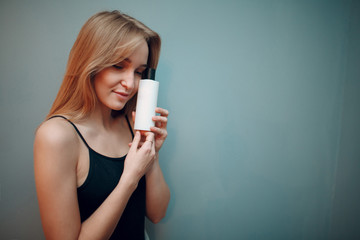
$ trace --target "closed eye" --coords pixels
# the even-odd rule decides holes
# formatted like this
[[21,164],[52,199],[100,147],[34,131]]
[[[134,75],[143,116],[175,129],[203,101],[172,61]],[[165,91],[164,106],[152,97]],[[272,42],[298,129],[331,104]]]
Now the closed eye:
[[141,77],[143,72],[145,69],[145,67],[141,67],[135,70],[135,74],[139,75]]
[[122,70],[123,68],[123,66],[115,65],[113,65],[114,68]]

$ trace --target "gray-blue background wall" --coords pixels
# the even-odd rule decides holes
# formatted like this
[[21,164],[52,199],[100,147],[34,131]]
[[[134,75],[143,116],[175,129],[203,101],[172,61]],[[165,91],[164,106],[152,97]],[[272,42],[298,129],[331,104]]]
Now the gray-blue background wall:
[[137,18],[161,34],[163,43],[157,78],[161,83],[160,88],[159,105],[170,110],[169,136],[161,154],[161,164],[172,192],[172,196],[166,219],[157,225],[146,224],[151,239],[359,239],[360,235],[360,74],[359,70],[360,60],[360,1],[340,0],[301,0],[177,1],[158,0],[148,1],[88,1],[2,0],[0,4],[0,141],[0,239],[43,239],[34,183],[32,149],[34,132],[49,110],[62,80],[69,51],[82,25],[93,14],[101,10],[118,9]]

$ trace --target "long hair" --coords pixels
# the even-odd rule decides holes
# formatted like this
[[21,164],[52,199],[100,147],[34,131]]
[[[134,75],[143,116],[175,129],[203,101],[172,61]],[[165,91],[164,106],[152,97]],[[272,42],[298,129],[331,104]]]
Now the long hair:
[[[131,55],[136,48],[140,45],[144,38],[147,43],[149,48],[148,67],[156,69],[160,54],[161,40],[158,34],[139,21],[125,14],[115,11],[110,12],[104,11],[93,15],[84,25],[81,29],[77,38],[70,52],[66,72],[64,76],[62,84],[47,117],[48,118],[54,115],[66,115],[72,120],[78,120],[85,117],[94,110],[97,101],[97,97],[94,90],[92,82],[95,75],[105,68],[109,67],[122,61]],[[121,111],[126,114],[133,110],[136,104],[136,96],[129,100]]]

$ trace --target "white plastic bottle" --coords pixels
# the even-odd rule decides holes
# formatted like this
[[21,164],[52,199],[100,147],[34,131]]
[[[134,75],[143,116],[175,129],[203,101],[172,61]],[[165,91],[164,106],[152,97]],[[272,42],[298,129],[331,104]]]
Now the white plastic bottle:
[[135,124],[134,127],[135,130],[150,131],[150,127],[154,126],[154,122],[151,118],[156,115],[155,110],[157,103],[159,85],[159,81],[155,81],[155,69],[147,68],[143,73],[139,84],[136,108]]

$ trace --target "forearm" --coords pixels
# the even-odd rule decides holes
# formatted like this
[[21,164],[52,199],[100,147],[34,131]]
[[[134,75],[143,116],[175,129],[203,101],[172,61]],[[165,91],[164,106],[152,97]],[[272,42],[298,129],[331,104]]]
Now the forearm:
[[118,186],[114,190],[93,214],[85,221],[82,224],[78,239],[109,239],[117,225],[119,220],[120,219],[130,197],[138,185],[124,178],[122,178],[119,182]]
[[160,221],[165,215],[170,198],[170,192],[167,184],[164,178],[161,168],[160,169],[158,153],[151,169],[146,175],[146,202],[147,216],[152,222],[156,223]]

